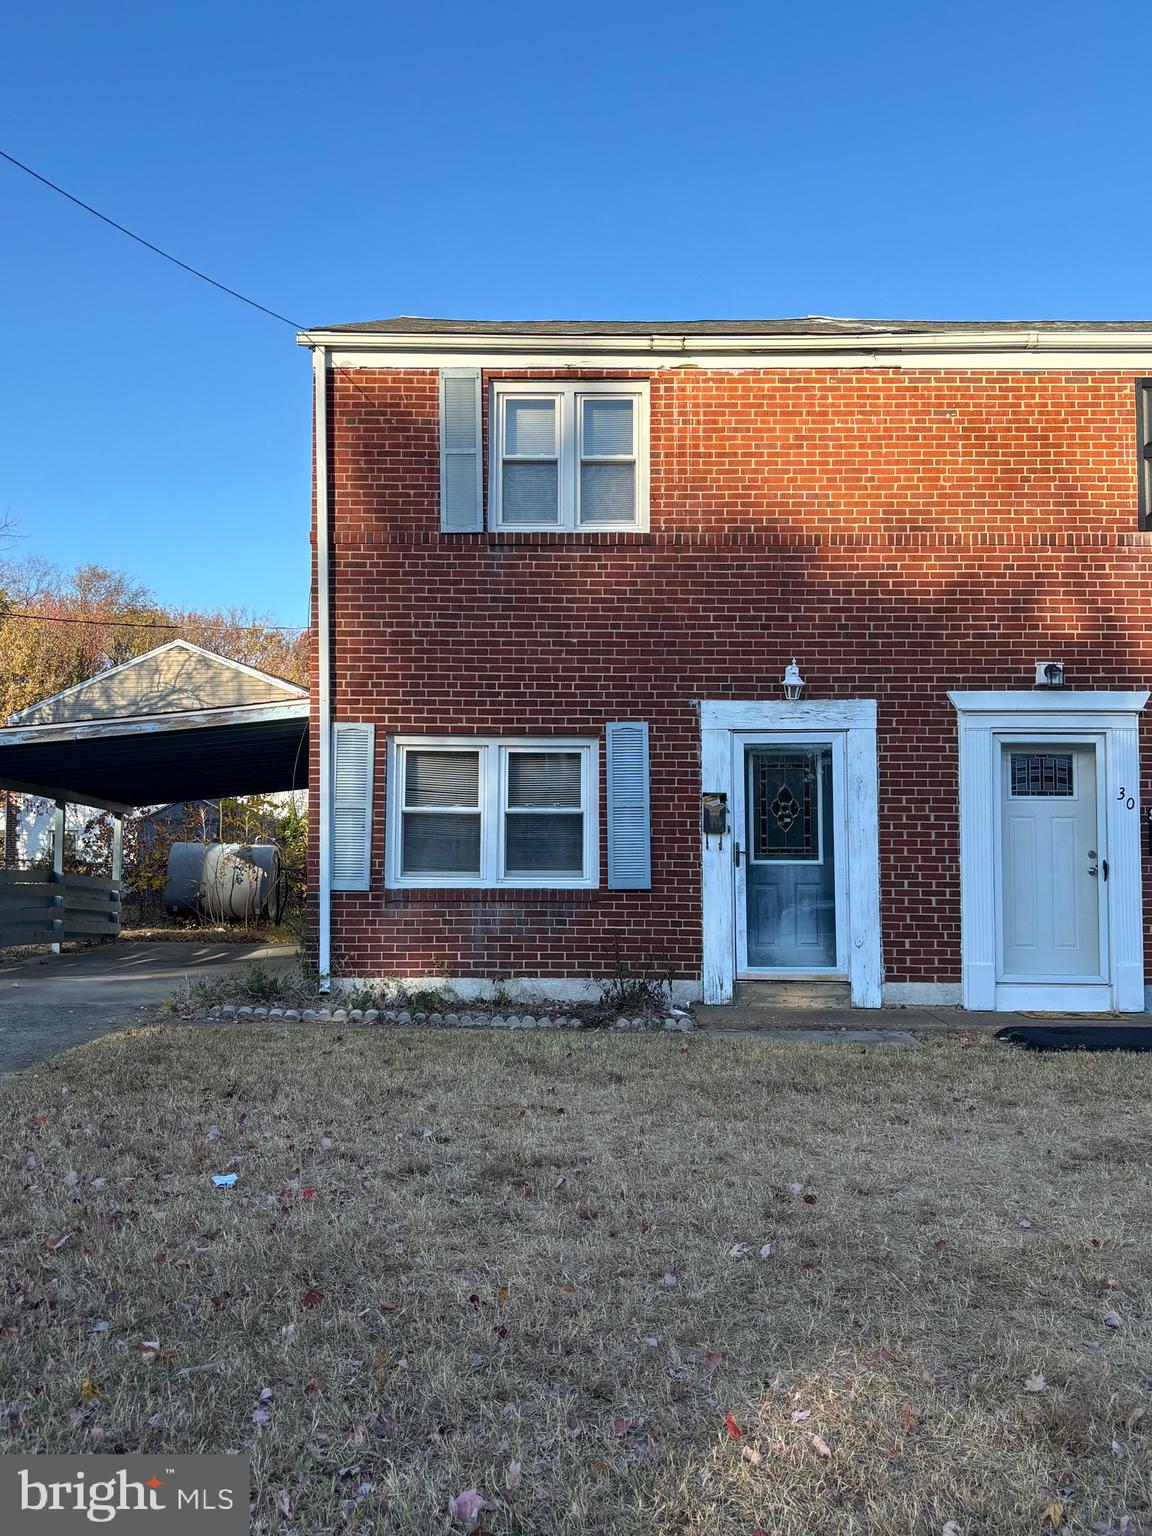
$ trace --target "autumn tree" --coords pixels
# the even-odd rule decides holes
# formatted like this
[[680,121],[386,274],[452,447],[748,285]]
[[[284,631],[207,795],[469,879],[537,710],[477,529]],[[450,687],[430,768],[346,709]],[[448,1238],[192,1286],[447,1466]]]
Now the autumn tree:
[[122,572],[89,563],[68,572],[36,556],[0,561],[0,717],[4,717],[175,638],[185,638],[204,648],[296,682],[307,683],[306,631],[281,629],[266,618],[238,609],[207,611],[164,608],[149,588]]

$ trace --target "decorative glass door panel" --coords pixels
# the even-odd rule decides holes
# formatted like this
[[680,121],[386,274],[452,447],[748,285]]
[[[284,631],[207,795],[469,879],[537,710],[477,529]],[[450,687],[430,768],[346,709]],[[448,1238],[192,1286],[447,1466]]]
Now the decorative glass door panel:
[[743,877],[746,924],[746,964],[749,969],[802,971],[835,969],[837,962],[837,904],[833,750],[830,743],[756,743],[744,747],[744,795],[745,809]]

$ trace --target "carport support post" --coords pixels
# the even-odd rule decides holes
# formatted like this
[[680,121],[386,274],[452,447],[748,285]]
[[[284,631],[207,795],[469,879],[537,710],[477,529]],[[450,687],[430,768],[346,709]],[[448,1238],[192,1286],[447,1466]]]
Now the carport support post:
[[111,857],[111,880],[117,884],[122,881],[123,867],[123,814],[119,812],[113,812],[113,831]]
[[[62,885],[64,872],[64,854],[66,802],[58,799],[55,809],[53,839],[53,869],[55,883]],[[61,942],[54,942],[51,946],[52,953],[57,955],[61,954]],[[63,904],[60,909],[61,918],[64,914]],[[63,898],[63,890],[59,893]]]

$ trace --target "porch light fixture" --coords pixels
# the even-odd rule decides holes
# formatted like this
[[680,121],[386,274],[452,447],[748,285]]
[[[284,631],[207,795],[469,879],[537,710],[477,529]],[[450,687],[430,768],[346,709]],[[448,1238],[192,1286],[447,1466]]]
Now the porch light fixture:
[[786,668],[782,680],[785,698],[790,701],[798,701],[806,684],[800,673],[795,656]]

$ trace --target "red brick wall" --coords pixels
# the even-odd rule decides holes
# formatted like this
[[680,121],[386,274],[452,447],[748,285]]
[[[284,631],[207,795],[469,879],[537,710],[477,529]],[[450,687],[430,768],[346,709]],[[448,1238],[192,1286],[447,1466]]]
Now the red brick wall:
[[[797,655],[812,699],[874,697],[879,701],[882,919],[886,980],[958,982],[960,966],[956,723],[947,688],[1030,688],[1036,659],[1063,659],[1071,688],[1140,688],[1152,681],[1152,535],[1137,532],[1134,375],[896,370],[668,371],[651,376],[651,533],[442,535],[438,531],[437,375],[433,370],[334,372],[331,376],[333,694],[335,719],[376,721],[378,759],[372,893],[333,896],[334,956],[345,973],[575,976],[608,972],[619,959],[699,975],[701,945],[698,859],[699,731],[694,700],[779,697],[783,665]],[[387,732],[601,735],[608,720],[643,718],[651,724],[653,879],[651,892],[608,892],[595,893],[384,891],[384,743]]]

